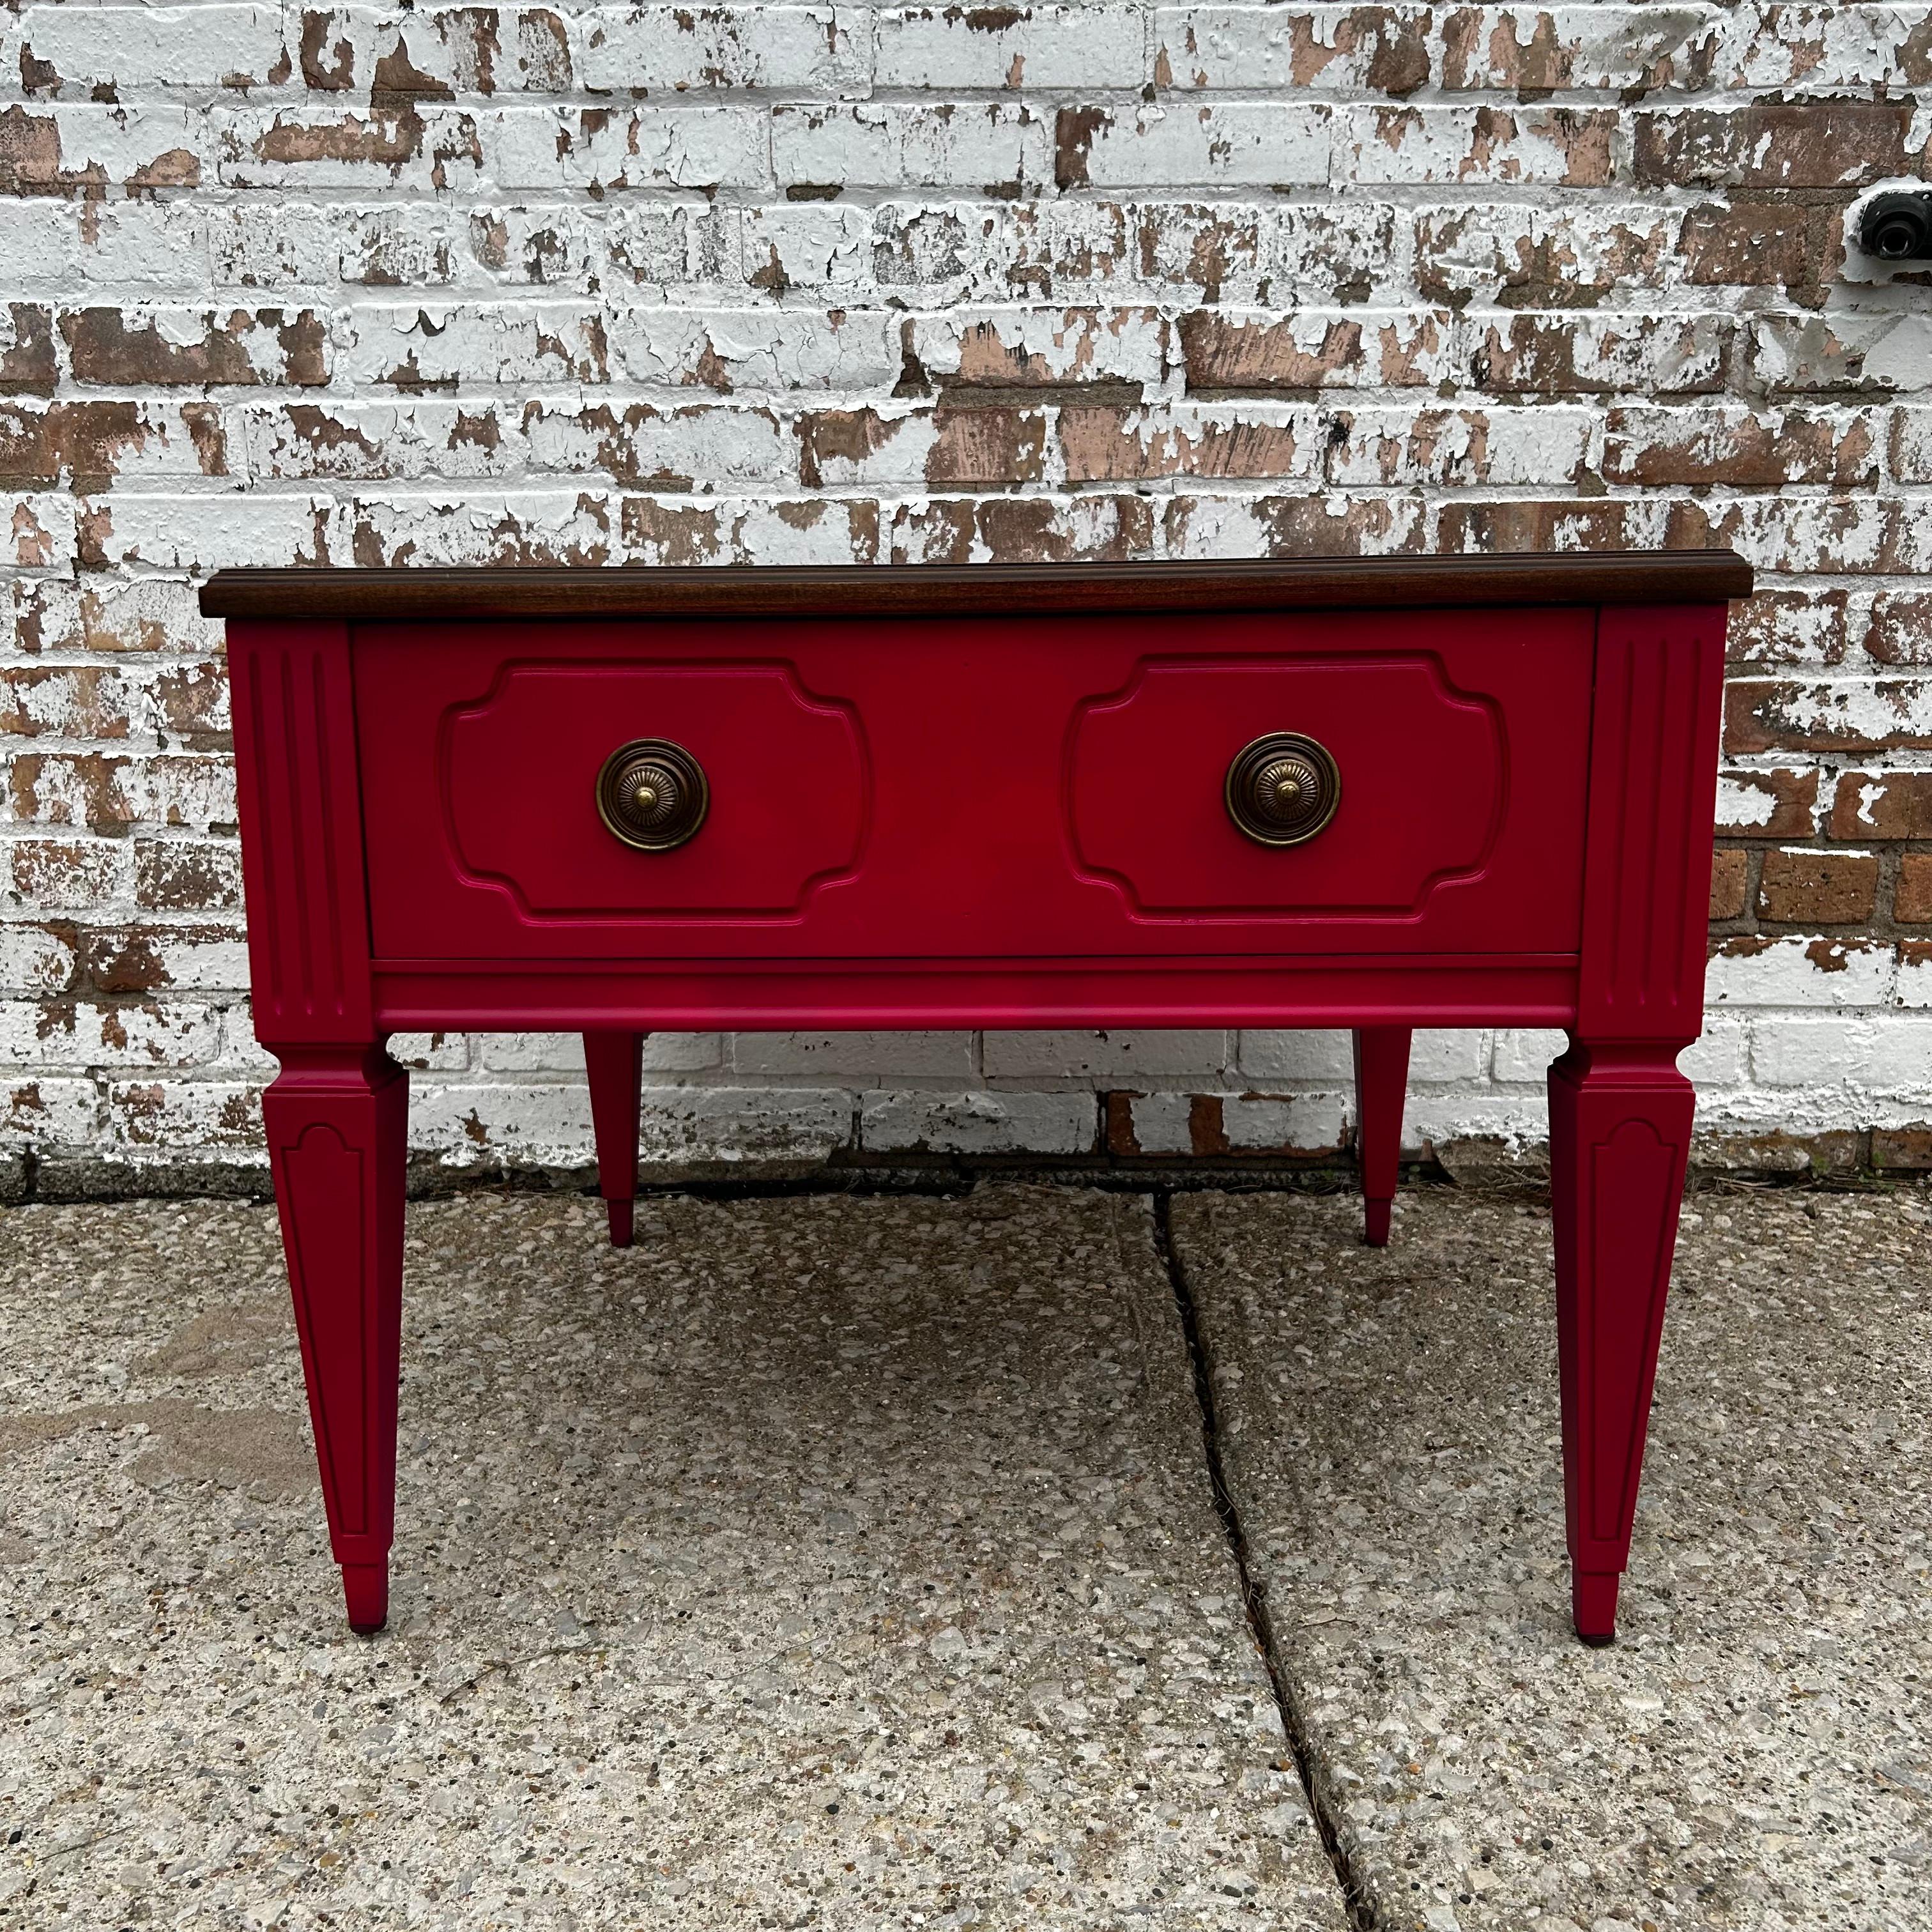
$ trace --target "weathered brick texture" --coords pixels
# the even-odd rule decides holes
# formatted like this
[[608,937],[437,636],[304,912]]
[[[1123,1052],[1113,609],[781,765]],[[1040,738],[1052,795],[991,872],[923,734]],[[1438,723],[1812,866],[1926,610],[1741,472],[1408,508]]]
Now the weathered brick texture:
[[[250,1042],[220,640],[194,610],[194,584],[222,564],[872,562],[1734,544],[1762,574],[1735,626],[1707,1036],[1690,1055],[1715,1153],[1932,1165],[1932,286],[1847,254],[1850,217],[1874,185],[1928,175],[1932,14],[1925,6],[1180,4],[273,7],[248,0],[159,7],[12,2],[0,15],[1,728],[8,735],[0,1034],[9,1066],[4,1151],[63,1186],[257,1160],[255,1097],[270,1068]],[[1346,1140],[1346,1044],[1330,1036],[1189,1032],[1168,1036],[698,1038],[652,1042],[648,1143],[661,1159],[940,1152],[1230,1156]],[[579,1161],[588,1121],[573,1041],[402,1040],[419,1074],[414,1136],[449,1165]],[[1409,1138],[1443,1145],[1537,1137],[1549,1036],[1508,1033],[1419,1040]]]

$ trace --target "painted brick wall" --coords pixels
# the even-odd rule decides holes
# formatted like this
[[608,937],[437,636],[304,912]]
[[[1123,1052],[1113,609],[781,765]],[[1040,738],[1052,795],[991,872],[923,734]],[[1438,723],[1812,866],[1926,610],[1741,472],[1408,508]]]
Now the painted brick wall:
[[[1926,172],[1932,20],[1925,7],[1738,4],[1396,7],[1166,5],[334,8],[11,4],[0,16],[0,454],[4,511],[4,1145],[52,1185],[254,1157],[262,1060],[250,1041],[221,663],[193,585],[223,564],[984,560],[1732,543],[1764,574],[1737,624],[1708,1036],[1692,1055],[1714,1152],[1738,1160],[1932,1160],[1932,292],[1846,257],[1846,214],[1871,186]],[[1345,1043],[1332,1036],[1201,1032],[1121,1036],[675,1038],[652,1043],[650,1144],[664,1157],[911,1149],[1191,1151],[1337,1144],[1347,1131]],[[588,1142],[576,1049],[567,1040],[412,1040],[417,1141],[453,1162],[576,1161]],[[1500,1034],[1419,1042],[1411,1140],[1537,1136],[1548,1038]]]

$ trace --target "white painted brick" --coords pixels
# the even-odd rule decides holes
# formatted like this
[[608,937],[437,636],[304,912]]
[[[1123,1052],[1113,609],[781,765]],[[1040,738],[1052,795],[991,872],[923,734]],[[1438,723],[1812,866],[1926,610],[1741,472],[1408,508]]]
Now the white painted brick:
[[105,1128],[86,1146],[86,1151],[162,1165],[187,1158],[267,1165],[261,1130],[260,1083],[216,1078],[162,1077],[107,1080],[102,1110]]
[[689,310],[640,308],[610,316],[607,332],[615,364],[632,381],[691,386],[728,381],[731,392],[868,389],[896,379],[902,364],[893,320],[877,313],[841,313],[835,320],[810,311],[783,310]]
[[581,77],[586,88],[598,92],[658,94],[729,88],[837,92],[862,85],[871,22],[864,8],[745,4],[700,9],[664,6],[598,9],[580,20]]
[[1293,1030],[1249,1028],[1238,1035],[1238,1065],[1242,1072],[1274,1084],[1284,1082],[1324,1082],[1353,1080],[1352,1034],[1346,1030]]
[[82,98],[98,88],[128,94],[154,87],[209,93],[222,88],[259,87],[281,77],[287,67],[280,9],[268,5],[200,4],[179,8],[106,8],[69,4],[32,6],[24,10],[8,38],[17,37],[18,51],[9,50],[9,64],[18,74],[24,57],[52,68],[66,96]]
[[652,1087],[646,1091],[642,1124],[642,1148],[646,1159],[671,1161],[697,1158],[724,1160],[818,1160],[850,1144],[854,1103],[843,1090]]
[[1148,1155],[1188,1155],[1193,1151],[1192,1117],[1196,1096],[1186,1093],[1159,1092],[1135,1095],[1128,1103],[1134,1144],[1140,1153]]
[[426,103],[407,106],[322,105],[304,101],[300,106],[211,110],[207,116],[213,176],[227,188],[340,190],[363,196],[386,187],[428,190],[473,190],[482,182],[485,136],[506,110],[478,111]]
[[1192,1076],[1220,1070],[1227,1060],[1230,1036],[1218,1029],[1116,1030],[1106,1032],[1036,1030],[986,1033],[982,1042],[982,1068],[989,1078],[1059,1081],[1070,1079],[1132,1084],[1136,1079]]
[[1742,1021],[1714,1016],[1708,1017],[1701,1037],[1678,1057],[1678,1070],[1698,1086],[1700,1098],[1704,1093],[1736,1087],[1749,1079],[1748,1051],[1750,1030]]
[[1412,1035],[1408,1074],[1411,1082],[1439,1083],[1481,1081],[1487,1072],[1490,1050],[1490,1035],[1478,1029],[1418,1029]]
[[16,1078],[0,1086],[0,1147],[14,1149],[26,1144],[39,1149],[94,1148],[100,1138],[103,1117],[102,1089],[91,1078],[40,1075]]
[[577,189],[610,193],[631,189],[756,188],[770,181],[768,119],[764,110],[751,106],[695,105],[628,109],[555,110],[530,106],[491,110],[476,116],[479,157],[497,188],[512,190]]
[[118,495],[103,508],[95,532],[106,558],[116,565],[172,568],[314,564],[318,523],[327,520],[331,507],[325,500],[263,495],[183,497],[173,495]]
[[1753,1078],[1766,1086],[1832,1090],[1846,1084],[1886,1094],[1932,1095],[1932,1016],[1784,1016],[1753,1020],[1750,1028],[1750,1065]]
[[1238,1152],[1292,1151],[1308,1152],[1340,1147],[1348,1120],[1348,1105],[1342,1094],[1328,1093],[1273,1096],[1244,1094],[1226,1096],[1222,1104],[1222,1126],[1231,1150]]
[[866,1151],[983,1154],[1018,1152],[1070,1154],[1090,1153],[1097,1142],[1096,1102],[1090,1093],[968,1092],[943,1094],[915,1090],[866,1096],[860,1113],[860,1143]]
[[1498,1029],[1495,1036],[1492,1066],[1492,1076],[1498,1083],[1543,1085],[1550,1064],[1568,1048],[1568,1035],[1560,1029]]
[[1170,339],[1166,320],[1155,309],[1132,308],[1102,314],[1078,308],[968,308],[913,317],[913,346],[919,362],[930,374],[998,386],[1019,383],[1108,380],[1157,385],[1165,373]]
[[0,924],[0,992],[42,998],[64,991],[71,980],[78,957],[74,941],[68,936],[42,926],[10,923]]
[[1711,960],[1706,969],[1706,997],[1708,1007],[1756,1007],[1840,1008],[1880,1006],[1891,1000],[1894,975],[1893,948],[1883,942],[1822,937],[1814,939],[1796,938],[1745,941],[1737,952],[1723,952]]
[[271,207],[244,203],[213,208],[208,216],[208,248],[214,284],[217,288],[264,289],[325,285],[332,283],[340,268],[343,218],[326,208],[295,202]]
[[1012,189],[1052,181],[1053,135],[1051,119],[1030,108],[999,103],[962,102],[935,109],[881,102],[850,106],[782,106],[774,110],[770,125],[772,166],[779,186],[897,188],[908,184],[938,190],[960,188]]
[[[482,1035],[471,1046],[463,1036],[447,1036],[445,1051],[455,1056],[447,1064],[459,1067],[473,1064],[492,1072],[584,1074],[585,1064],[581,1034],[526,1033]],[[646,1036],[640,1058],[645,1078],[716,1070],[722,1063],[721,1036],[713,1034],[652,1034]]]
[[1201,105],[1178,100],[1106,115],[1091,132],[1084,154],[1084,181],[1093,188],[1208,184],[1283,188],[1324,184],[1330,179],[1330,113],[1328,106],[1292,104]]
[[1366,184],[1496,182],[1510,184],[1592,188],[1608,184],[1613,116],[1600,110],[1521,106],[1506,109],[1376,104],[1338,110],[1334,127],[1336,174]]
[[884,10],[878,14],[873,81],[881,88],[1071,90],[1086,94],[1141,87],[1151,77],[1145,43],[1145,16],[1141,8],[1090,0],[1090,4],[988,9],[928,7]]
[[1547,407],[1533,410],[1352,409],[1346,419],[1348,436],[1331,453],[1328,479],[1335,484],[1565,484],[1574,481],[1587,460],[1595,418],[1582,410]]
[[1196,1090],[1195,1093],[1165,1092],[1135,1096],[1130,1105],[1133,1134],[1138,1151],[1145,1155],[1211,1155],[1220,1150],[1214,1138],[1217,1133],[1229,1153],[1308,1153],[1340,1147],[1349,1118],[1347,1097],[1334,1091],[1274,1096]]
[[402,1033],[391,1036],[386,1048],[390,1057],[400,1064],[417,1072],[464,1071],[471,1065],[471,1044],[469,1036],[460,1033]]
[[1501,1091],[1462,1091],[1438,1088],[1409,1094],[1401,1138],[1404,1150],[1415,1150],[1456,1142],[1495,1142],[1504,1151],[1519,1155],[1547,1141],[1547,1110],[1540,1097]]
[[974,1035],[963,1032],[916,1034],[855,1031],[739,1034],[733,1038],[730,1064],[734,1073],[778,1082],[842,1079],[868,1088],[908,1078],[943,1078],[955,1082],[972,1078]]
[[872,266],[873,224],[869,211],[856,207],[809,202],[784,204],[746,211],[742,236],[742,260],[747,278],[762,276],[784,286],[858,288],[868,284]]
[[56,292],[74,289],[82,280],[82,243],[75,211],[68,203],[54,199],[0,197],[0,257],[8,263],[9,293],[18,296],[44,290]]

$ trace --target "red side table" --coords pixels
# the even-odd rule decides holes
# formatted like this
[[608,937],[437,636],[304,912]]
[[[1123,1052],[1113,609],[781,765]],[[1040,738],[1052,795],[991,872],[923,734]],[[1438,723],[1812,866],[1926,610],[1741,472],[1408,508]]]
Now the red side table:
[[1570,1042],[1549,1074],[1564,1445],[1575,1627],[1586,1641],[1609,1640],[1629,1542],[1694,1100],[1675,1058],[1700,1033],[1726,600],[1749,594],[1749,568],[1727,552],[1042,568],[223,572],[203,591],[203,611],[227,620],[256,1036],[282,1062],[263,1108],[333,1545],[356,1629],[382,1624],[394,1511],[407,1078],[383,1048],[396,1029],[580,1030],[612,1240],[628,1241],[636,1180],[640,1042],[650,1030],[1300,1026],[1354,1030],[1367,1240],[1388,1239],[1411,1030],[1417,1027],[1561,1027]]

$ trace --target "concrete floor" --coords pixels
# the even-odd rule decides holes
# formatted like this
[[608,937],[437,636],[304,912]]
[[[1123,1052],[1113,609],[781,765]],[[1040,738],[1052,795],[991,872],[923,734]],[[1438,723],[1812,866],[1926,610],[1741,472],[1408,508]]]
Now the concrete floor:
[[[638,1247],[612,1254],[588,1199],[478,1194],[410,1210],[400,1527],[391,1628],[374,1642],[346,1633],[326,1550],[272,1213],[242,1204],[27,1206],[0,1219],[0,1927],[1158,1927],[1513,1928],[1920,1927],[1932,1923],[1926,1374],[1932,1343],[1919,1265],[1932,1222],[1917,1196],[1701,1196],[1684,1246],[1620,1645],[1591,1653],[1566,1634],[1546,1219],[1521,1202],[1437,1189],[1405,1196],[1390,1251],[1363,1250],[1348,1200],[1214,1194],[1176,1197],[1166,1226],[1210,1374],[1214,1438],[1275,1641],[1259,1654],[1212,1488],[1192,1364],[1154,1207],[1145,1197],[1003,1184],[960,1198],[656,1199],[640,1210]],[[1337,1844],[1331,1860],[1310,1812],[1295,1746]]]

